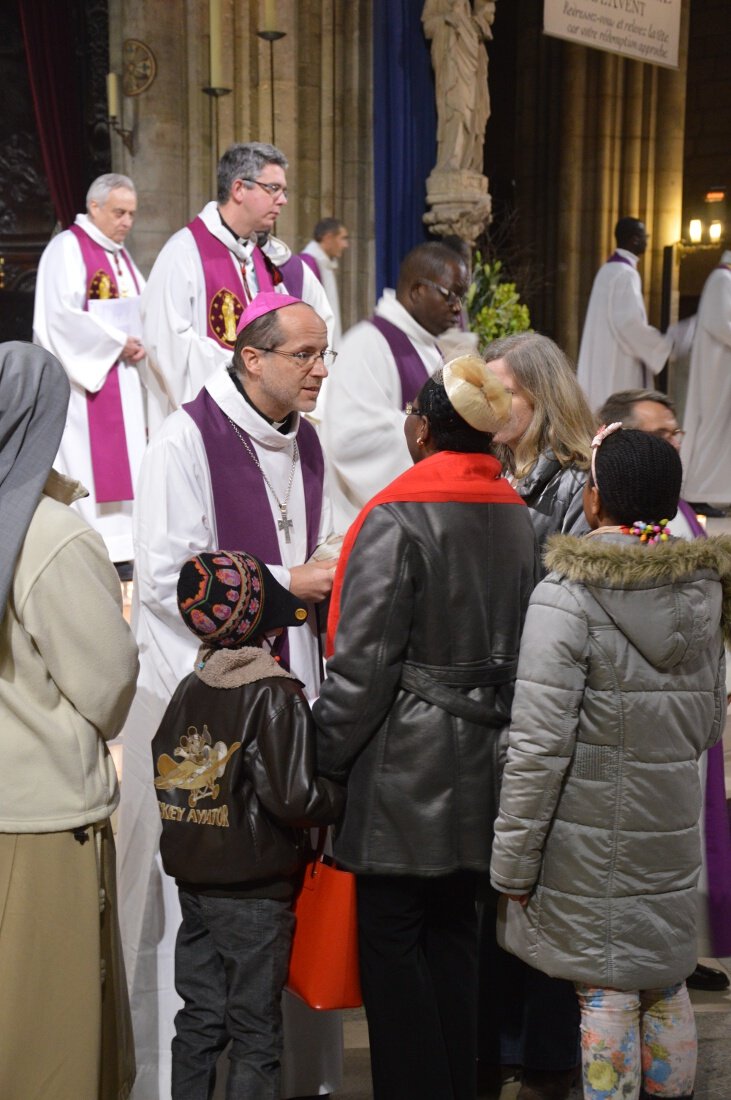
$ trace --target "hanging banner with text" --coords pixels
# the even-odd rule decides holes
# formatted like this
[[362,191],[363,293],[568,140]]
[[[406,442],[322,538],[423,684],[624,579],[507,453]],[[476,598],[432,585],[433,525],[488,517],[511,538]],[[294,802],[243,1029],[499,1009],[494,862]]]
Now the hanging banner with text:
[[544,0],[544,30],[546,34],[661,66],[677,68],[681,9],[682,0]]

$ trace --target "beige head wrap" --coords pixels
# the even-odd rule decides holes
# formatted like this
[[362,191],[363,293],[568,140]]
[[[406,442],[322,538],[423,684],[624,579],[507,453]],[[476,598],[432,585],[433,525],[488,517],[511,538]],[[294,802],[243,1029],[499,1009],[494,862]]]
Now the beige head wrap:
[[483,360],[475,355],[463,355],[445,364],[442,371],[443,383],[450,403],[466,422],[479,431],[493,433],[506,423],[510,415],[512,399],[510,394]]

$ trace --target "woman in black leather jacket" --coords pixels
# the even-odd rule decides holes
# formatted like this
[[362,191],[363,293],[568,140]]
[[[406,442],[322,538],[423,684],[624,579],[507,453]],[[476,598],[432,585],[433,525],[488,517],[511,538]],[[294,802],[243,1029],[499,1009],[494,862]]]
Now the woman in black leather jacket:
[[[495,433],[496,450],[509,472],[512,483],[528,507],[542,553],[547,538],[555,532],[581,534],[589,530],[583,511],[583,490],[588,474],[595,423],[569,360],[552,339],[532,331],[500,338],[487,348],[486,361],[513,396],[510,422]],[[570,983],[548,977],[498,948],[495,937],[495,899],[492,895],[485,900],[481,930],[481,1012],[479,1042],[481,1075],[488,1081],[499,1066],[522,1067],[523,1082],[517,1100],[565,1100],[577,1068],[579,1013],[575,993]]]
[[365,507],[347,536],[334,586],[331,619],[340,616],[326,679],[315,712],[319,772],[347,784],[346,809],[334,847],[337,860],[357,873],[362,987],[368,1017],[375,1100],[467,1100],[475,1095],[477,943],[474,880],[489,864],[502,735],[510,712],[518,644],[526,607],[538,571],[535,541],[527,509],[505,480],[491,450],[492,432],[507,420],[510,399],[479,358],[456,359],[426,383],[408,412],[404,431],[415,464]]
[[485,359],[513,397],[511,420],[495,434],[496,452],[509,472],[514,486],[529,508],[541,549],[549,536],[556,532],[580,534],[589,530],[583,515],[582,495],[590,460],[594,423],[592,415],[568,358],[551,339],[538,333],[528,332],[501,338],[488,347]]

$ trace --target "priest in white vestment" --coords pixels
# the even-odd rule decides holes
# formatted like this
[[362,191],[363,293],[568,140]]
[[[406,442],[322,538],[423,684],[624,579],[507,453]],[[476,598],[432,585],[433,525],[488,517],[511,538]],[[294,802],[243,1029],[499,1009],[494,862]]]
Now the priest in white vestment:
[[[133,1100],[157,1100],[170,1095],[170,1047],[179,1000],[173,986],[174,942],[181,916],[175,883],[162,872],[158,849],[160,822],[154,787],[150,742],[179,681],[192,670],[197,644],[177,610],[176,589],[179,570],[191,554],[225,548],[227,540],[263,559],[280,583],[314,605],[311,621],[317,623],[316,606],[330,593],[333,567],[308,561],[315,546],[332,532],[331,512],[323,486],[324,462],[314,429],[300,415],[314,408],[328,360],[326,325],[309,306],[285,296],[262,294],[244,315],[235,354],[237,371],[222,365],[212,373],[196,400],[170,415],[150,443],[142,466],[135,512],[135,579],[133,625],[140,650],[141,667],[137,695],[123,733],[124,765],[118,838],[121,930],[129,981],[138,1070]],[[339,1013],[316,1013],[285,993],[285,1056],[283,1064],[283,1097],[327,1095],[341,1085],[342,1039]],[[303,683],[310,700],[318,694],[320,678],[319,636],[307,626],[287,631],[288,666]],[[257,511],[256,500],[263,502],[266,515]]]
[[303,254],[312,257],[317,267],[317,274],[322,285],[333,313],[333,325],[331,345],[335,351],[339,350],[342,338],[342,328],[338,284],[336,275],[343,252],[349,247],[349,236],[347,228],[339,219],[331,217],[322,219],[314,228],[313,237],[303,249]]
[[329,483],[336,529],[343,534],[366,502],[412,464],[403,433],[406,409],[428,377],[444,363],[437,337],[458,323],[470,277],[463,258],[451,248],[435,241],[413,248],[402,261],[396,290],[385,289],[372,319],[360,322],[346,333],[328,381],[327,396],[320,431],[329,471]]
[[684,424],[687,432],[682,451],[685,474],[683,492],[688,499],[713,505],[728,505],[731,501],[731,319],[731,249],[722,253],[721,262],[711,273],[706,281],[699,304],[692,350]]
[[653,377],[662,370],[672,351],[672,339],[648,324],[637,265],[647,246],[648,237],[644,224],[636,218],[624,217],[615,226],[616,250],[598,272],[593,284],[579,350],[577,376],[591,408],[595,410],[614,392],[651,386]]
[[[287,202],[286,158],[276,147],[256,142],[231,146],[223,155],[218,166],[218,199],[208,203],[191,223],[173,235],[156,258],[142,301],[143,335],[152,366],[166,397],[159,415],[163,416],[195,396],[216,368],[231,362],[237,324],[244,308],[260,291],[288,292],[279,270],[292,256],[287,244],[270,235],[260,248],[257,234],[270,234],[283,205]],[[300,297],[311,305],[332,330],[332,312],[321,284],[309,269],[305,269]]]
[[[77,215],[74,226],[51,239],[39,262],[34,308],[33,340],[59,358],[70,379],[71,391],[66,427],[54,465],[59,471],[81,482],[89,494],[72,505],[103,538],[113,562],[128,562],[132,557],[132,506],[134,487],[146,443],[145,397],[139,371],[145,359],[138,314],[132,308],[125,328],[125,314],[95,312],[94,300],[103,304],[137,298],[144,287],[144,278],[122,245],[134,221],[138,201],[133,182],[127,177],[111,173],[94,180],[87,195],[87,213]],[[99,407],[88,397],[113,388],[115,405],[123,420],[119,440],[111,441],[107,422],[101,422],[94,437],[94,417]],[[115,471],[109,465],[117,460],[122,464],[121,478],[101,487]],[[94,438],[108,444],[107,451],[94,452]],[[115,408],[110,412],[114,424]]]

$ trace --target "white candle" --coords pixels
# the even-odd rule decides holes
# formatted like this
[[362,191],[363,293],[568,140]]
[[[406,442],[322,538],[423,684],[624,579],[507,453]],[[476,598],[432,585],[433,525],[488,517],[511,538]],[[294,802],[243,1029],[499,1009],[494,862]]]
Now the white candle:
[[210,88],[223,87],[222,64],[222,27],[221,6],[222,0],[209,0],[210,61]]
[[107,74],[108,117],[113,118],[119,118],[119,79],[118,74],[111,72]]
[[265,0],[264,5],[264,13],[262,30],[267,31],[277,31],[276,4],[275,0]]

